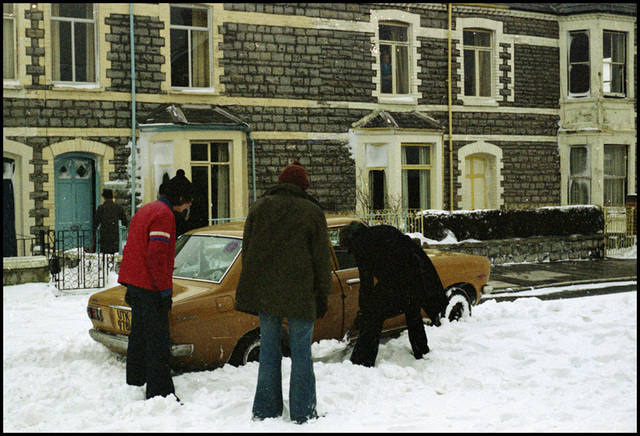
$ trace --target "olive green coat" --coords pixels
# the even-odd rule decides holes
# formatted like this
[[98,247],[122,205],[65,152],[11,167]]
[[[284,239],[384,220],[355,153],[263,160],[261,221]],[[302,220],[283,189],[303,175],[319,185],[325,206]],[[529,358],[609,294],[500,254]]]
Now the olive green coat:
[[331,275],[331,251],[325,215],[316,200],[296,185],[283,183],[270,188],[251,207],[245,223],[242,251],[242,269],[236,293],[235,310],[253,314],[261,313],[296,319],[316,320],[317,301],[324,299],[330,294],[332,286]]

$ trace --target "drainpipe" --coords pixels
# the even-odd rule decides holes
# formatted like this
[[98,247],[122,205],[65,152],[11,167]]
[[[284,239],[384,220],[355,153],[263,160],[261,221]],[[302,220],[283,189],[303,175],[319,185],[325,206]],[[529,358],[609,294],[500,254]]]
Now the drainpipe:
[[449,146],[449,175],[450,199],[449,210],[453,212],[453,161],[452,163],[453,154],[452,116],[452,42],[452,4],[448,2],[448,122],[449,126],[448,130]]
[[131,201],[131,218],[135,213],[136,206],[135,202],[136,196],[136,158],[135,160],[136,152],[136,92],[135,69],[135,56],[134,33],[134,23],[133,4],[130,2],[130,44],[131,66],[131,82],[132,104],[131,112],[132,124],[132,169],[131,178],[132,182]]
[[251,132],[249,129],[247,132],[247,138],[251,141],[252,167],[252,173],[253,195],[253,201],[255,202],[257,198],[256,187],[256,181],[255,158],[255,142],[253,138],[251,136]]

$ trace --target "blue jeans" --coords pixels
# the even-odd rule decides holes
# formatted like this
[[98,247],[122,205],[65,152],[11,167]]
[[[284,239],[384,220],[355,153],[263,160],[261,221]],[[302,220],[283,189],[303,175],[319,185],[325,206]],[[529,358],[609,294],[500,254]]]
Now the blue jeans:
[[[278,417],[282,415],[283,407],[281,362],[282,358],[281,343],[281,335],[283,318],[261,313],[259,315],[261,336],[258,379],[253,408],[253,418],[260,419]],[[291,364],[291,372],[289,398],[290,402],[290,417],[292,421],[302,423],[317,416],[316,409],[316,395],[315,378],[311,356],[311,348],[314,322],[308,320],[288,319],[290,336]]]

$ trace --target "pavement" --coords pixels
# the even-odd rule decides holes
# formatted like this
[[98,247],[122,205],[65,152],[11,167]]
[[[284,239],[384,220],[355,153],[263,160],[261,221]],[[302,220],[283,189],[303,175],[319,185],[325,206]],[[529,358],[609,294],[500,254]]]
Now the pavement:
[[[621,292],[637,290],[637,259],[606,258],[593,260],[572,260],[551,262],[497,265],[492,266],[488,285],[493,287],[493,291],[489,294],[485,294],[482,299],[513,299],[519,292],[552,287],[572,287],[571,296],[581,296],[580,289],[584,295],[612,292]],[[602,284],[600,292],[596,284]],[[503,295],[514,293],[513,297]],[[497,293],[503,297],[497,297]]]

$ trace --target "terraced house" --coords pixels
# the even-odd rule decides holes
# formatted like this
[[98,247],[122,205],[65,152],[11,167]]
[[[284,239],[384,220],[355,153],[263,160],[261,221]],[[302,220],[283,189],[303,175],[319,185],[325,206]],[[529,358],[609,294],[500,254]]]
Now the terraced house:
[[3,4],[3,218],[5,241],[33,237],[40,231],[71,228],[90,228],[101,190],[109,186],[129,214],[155,198],[164,175],[183,168],[198,190],[191,219],[202,225],[224,218],[245,216],[249,206],[293,158],[305,165],[312,181],[310,191],[328,211],[380,209],[501,209],[528,206],[587,204],[622,207],[628,194],[637,192],[636,160],[637,6],[633,4],[572,4],[306,3],[90,4],[72,3]]

